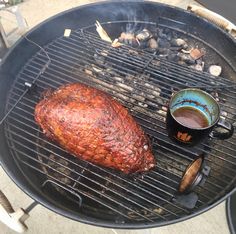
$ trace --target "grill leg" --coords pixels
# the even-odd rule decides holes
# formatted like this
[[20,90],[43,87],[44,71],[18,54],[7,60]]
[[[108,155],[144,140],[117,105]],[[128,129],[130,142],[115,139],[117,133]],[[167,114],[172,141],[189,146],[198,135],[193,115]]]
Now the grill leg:
[[[23,34],[27,31],[28,27],[26,20],[25,20],[21,14],[20,10],[19,10],[18,6],[12,6],[14,7],[5,8],[1,10],[4,11],[8,12],[14,16],[16,21],[16,26],[12,31],[7,34],[3,26],[2,22],[2,18],[0,16],[0,32],[5,44],[7,48],[10,48]],[[7,20],[9,20],[8,18]]]
[[14,211],[10,203],[7,198],[2,192],[0,189],[0,220],[10,228],[17,232],[22,233],[26,231],[28,229],[24,222],[29,216],[22,208],[20,208],[16,211]]

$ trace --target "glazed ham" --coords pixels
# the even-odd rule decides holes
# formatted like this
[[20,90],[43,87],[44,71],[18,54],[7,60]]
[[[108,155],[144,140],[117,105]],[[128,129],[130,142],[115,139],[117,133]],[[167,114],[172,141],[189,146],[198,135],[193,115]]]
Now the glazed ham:
[[46,135],[51,139],[58,143],[70,153],[80,158],[102,166],[117,169],[127,174],[135,172],[146,171],[155,166],[155,160],[151,150],[150,142],[148,138],[140,127],[124,107],[110,96],[101,91],[78,83],[61,86],[55,91],[48,95],[35,106],[35,119]]

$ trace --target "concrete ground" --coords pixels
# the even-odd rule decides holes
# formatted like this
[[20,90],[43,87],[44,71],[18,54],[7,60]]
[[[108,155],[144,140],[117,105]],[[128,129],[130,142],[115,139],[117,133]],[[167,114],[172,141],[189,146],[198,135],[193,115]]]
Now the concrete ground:
[[[36,206],[30,213],[30,217],[26,222],[29,229],[27,233],[32,234],[45,233],[52,234],[65,234],[69,233],[88,234],[92,233],[95,234],[110,234],[114,233],[123,234],[143,234],[147,233],[152,234],[185,234],[189,233],[194,234],[204,233],[211,234],[228,234],[229,231],[226,219],[225,206],[225,201],[223,203],[199,216],[183,222],[168,226],[146,230],[133,230],[125,231],[106,229],[87,225],[77,222],[68,219],[56,214],[40,205]],[[67,9],[92,2],[96,2],[89,0],[25,0],[19,7],[22,14],[26,20],[30,29],[47,18]],[[30,198],[13,183],[0,166],[0,188],[6,195],[11,202],[14,208],[16,209],[20,207],[25,208],[32,203],[32,199]],[[187,5],[194,2],[190,0],[172,0],[168,1],[162,0],[161,2],[175,5],[186,9]],[[0,234],[13,234],[14,232],[0,222]],[[10,27],[11,22],[6,21],[6,25]]]

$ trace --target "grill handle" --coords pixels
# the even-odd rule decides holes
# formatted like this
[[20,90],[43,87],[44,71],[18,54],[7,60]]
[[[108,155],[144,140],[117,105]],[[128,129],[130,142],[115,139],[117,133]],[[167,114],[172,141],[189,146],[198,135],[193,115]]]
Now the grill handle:
[[29,216],[30,215],[26,214],[24,210],[20,208],[16,211],[14,211],[10,203],[7,198],[0,189],[0,221],[1,221],[10,228],[17,232],[22,233],[26,231],[28,229],[24,222]]
[[235,38],[236,38],[236,26],[231,22],[222,16],[214,12],[202,7],[192,4],[190,4],[187,8],[187,10],[194,13],[199,16],[204,18],[220,27],[226,31],[230,34]]

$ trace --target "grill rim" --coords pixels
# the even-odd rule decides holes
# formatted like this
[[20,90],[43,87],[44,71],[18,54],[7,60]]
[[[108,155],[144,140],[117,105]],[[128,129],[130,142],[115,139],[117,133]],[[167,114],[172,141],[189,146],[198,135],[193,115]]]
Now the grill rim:
[[[220,199],[212,204],[199,210],[190,215],[185,216],[178,219],[156,223],[146,225],[144,224],[123,224],[125,225],[119,224],[114,223],[110,224],[106,222],[101,222],[93,221],[93,218],[90,217],[91,220],[78,218],[78,216],[59,208],[58,206],[54,205],[54,203],[47,200],[48,199],[43,199],[38,195],[36,190],[33,188],[27,180],[21,181],[18,178],[7,165],[4,160],[0,162],[3,169],[6,173],[21,190],[22,190],[29,196],[45,207],[65,217],[88,224],[97,226],[113,228],[119,228],[136,229],[140,229],[150,227],[154,227],[167,225],[183,221],[196,216],[205,212],[219,204],[229,196],[233,194],[236,190],[236,188],[234,188]],[[104,4],[115,3],[121,3],[118,1],[101,1],[103,2],[88,4],[68,10],[60,13],[44,21],[29,31],[26,35],[27,36],[46,23],[60,16],[78,9],[82,9],[87,7]],[[174,8],[181,12],[184,12],[192,15],[197,18],[194,14],[182,9],[164,4],[152,2],[143,2],[139,0],[135,2],[141,4],[139,3],[146,4],[151,3],[157,5],[163,5],[167,7]],[[4,57],[2,61],[4,63],[13,50],[25,39],[21,38],[7,53]],[[225,32],[217,26],[211,25],[219,30],[225,34],[225,36],[230,37],[235,44],[233,37]],[[29,190],[29,185],[31,189],[36,191],[36,193]],[[25,177],[21,171],[20,170],[21,176]],[[2,158],[2,152],[0,152],[0,157]],[[8,149],[3,151],[10,151]],[[134,3],[133,1],[128,3]],[[3,140],[6,142],[6,139]]]

